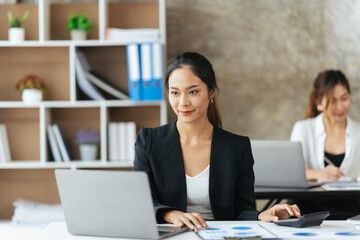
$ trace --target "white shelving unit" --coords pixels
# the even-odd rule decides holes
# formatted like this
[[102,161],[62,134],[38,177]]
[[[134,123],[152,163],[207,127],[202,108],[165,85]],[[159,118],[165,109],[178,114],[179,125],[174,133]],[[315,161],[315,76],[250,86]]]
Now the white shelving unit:
[[[154,1],[114,2],[103,0],[87,3],[57,3],[53,4],[48,0],[39,0],[37,5],[27,5],[31,10],[29,15],[33,24],[29,26],[23,25],[27,32],[31,31],[31,27],[38,30],[37,39],[14,43],[7,41],[1,32],[7,31],[7,27],[0,27],[0,55],[4,56],[0,61],[10,58],[10,68],[0,67],[0,71],[6,71],[1,75],[8,76],[5,84],[1,84],[3,77],[0,81],[0,88],[4,89],[10,85],[14,85],[17,80],[14,76],[18,76],[16,64],[19,60],[20,54],[24,54],[25,60],[20,60],[19,66],[25,61],[24,65],[27,70],[19,70],[23,74],[27,74],[32,67],[31,55],[37,50],[41,52],[39,58],[34,60],[36,66],[32,73],[46,76],[43,81],[49,85],[49,89],[53,94],[39,104],[28,105],[20,101],[20,96],[9,90],[0,100],[0,123],[7,123],[17,119],[22,124],[21,117],[12,118],[1,117],[2,113],[6,114],[31,115],[33,123],[31,128],[37,128],[39,143],[33,145],[36,150],[31,155],[39,156],[27,158],[21,155],[17,158],[17,148],[10,134],[19,134],[19,132],[8,129],[11,152],[16,154],[11,163],[0,163],[0,169],[55,168],[64,167],[68,168],[97,167],[131,167],[132,163],[108,162],[108,137],[107,126],[110,121],[138,121],[132,116],[140,116],[141,120],[137,127],[151,127],[167,123],[167,108],[166,101],[148,101],[112,100],[102,101],[80,100],[76,83],[74,62],[76,48],[91,52],[93,62],[97,63],[96,54],[107,48],[115,50],[115,54],[119,53],[124,54],[127,41],[105,41],[105,31],[107,27],[117,27],[116,17],[113,8],[119,9],[124,6],[131,15],[137,8],[142,13],[134,23],[134,18],[125,23],[120,23],[123,19],[119,18],[119,26],[140,27],[138,28],[148,27],[148,20],[141,21],[141,17],[149,11],[147,18],[155,18],[160,32],[159,41],[164,45],[164,61],[166,44],[165,0]],[[73,113],[72,109],[78,109],[86,113],[86,109],[97,115],[98,130],[101,138],[99,161],[92,163],[80,162],[77,155],[70,164],[49,162],[49,150],[46,131],[47,125],[59,121],[54,115]],[[90,15],[99,17],[93,21],[98,23],[92,28],[97,34],[94,38],[84,41],[70,41],[68,35],[54,37],[51,28],[54,24],[53,13],[58,16],[59,9],[66,8],[68,12],[73,10],[76,14],[83,5],[85,9],[93,9]],[[15,12],[26,9],[26,4],[16,4],[14,5],[0,5],[0,9],[4,8]],[[130,109],[131,117],[119,116],[124,109]],[[122,78],[120,86],[127,86],[127,79]],[[126,71],[126,67],[120,59],[119,64],[122,70]],[[61,19],[66,23],[68,14]],[[148,126],[146,122],[147,118],[151,119]],[[71,122],[71,116],[69,118],[63,121]],[[62,65],[57,68],[58,60]],[[84,118],[84,127],[88,119]],[[27,134],[35,134],[34,130]],[[140,38],[139,43],[145,42]],[[148,107],[152,111],[145,111]],[[128,75],[122,73],[123,77]],[[74,122],[79,119],[74,118]]]
[[[154,127],[167,123],[167,101],[124,101],[118,100],[96,101],[89,100],[81,94],[76,84],[75,71],[75,52],[77,48],[81,49],[87,57],[93,70],[103,76],[114,85],[123,90],[128,90],[127,76],[126,47],[127,41],[105,41],[105,31],[107,27],[130,28],[159,28],[160,35],[158,40],[164,45],[164,63],[166,63],[165,0],[112,2],[104,0],[80,3],[52,3],[48,0],[38,0],[38,4],[0,4],[0,15],[6,16],[7,11],[12,11],[14,16],[21,16],[29,9],[29,17],[24,24],[26,41],[18,43],[7,42],[8,23],[5,17],[0,19],[0,124],[6,124],[12,157],[12,162],[0,164],[0,219],[10,219],[13,214],[12,202],[19,198],[46,203],[60,203],[53,170],[58,168],[77,169],[130,169],[132,162],[108,162],[108,132],[107,127],[109,122],[136,121],[138,131],[142,127]],[[20,78],[28,74],[37,74],[43,79],[48,88],[44,101],[38,104],[24,104],[21,100],[21,94],[16,91],[14,86]],[[97,130],[101,137],[99,160],[91,162],[78,161],[79,157],[78,147],[73,140],[75,133],[83,127]],[[46,130],[49,123],[58,123],[61,127],[72,158],[71,162],[58,162],[50,161]],[[93,29],[86,41],[71,41],[69,34],[66,30],[68,15],[86,12],[93,23]],[[144,42],[140,38],[139,43]]]

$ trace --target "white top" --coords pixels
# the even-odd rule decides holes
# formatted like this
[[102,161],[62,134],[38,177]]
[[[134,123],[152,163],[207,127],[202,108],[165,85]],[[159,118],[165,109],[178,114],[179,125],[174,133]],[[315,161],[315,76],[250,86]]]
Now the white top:
[[[310,118],[296,122],[293,128],[291,136],[291,141],[300,141],[302,144],[306,168],[319,169],[325,169],[324,158],[326,133],[323,118],[323,112],[314,118]],[[345,136],[345,146],[346,144],[345,156],[340,168],[344,173],[347,176],[354,178],[360,176],[360,124],[347,117],[347,124]]]
[[209,196],[209,165],[204,171],[197,175],[193,177],[186,175],[187,197],[187,212],[196,212],[201,214],[205,220],[214,220],[214,215],[213,217]]

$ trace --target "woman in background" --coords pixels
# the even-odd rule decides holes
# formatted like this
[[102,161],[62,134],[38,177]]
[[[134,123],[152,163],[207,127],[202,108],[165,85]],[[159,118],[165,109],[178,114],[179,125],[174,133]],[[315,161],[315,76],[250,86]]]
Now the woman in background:
[[[308,180],[312,180],[335,181],[344,176],[355,178],[359,176],[360,172],[360,125],[347,116],[351,106],[350,87],[348,80],[341,71],[332,70],[328,70],[320,73],[314,81],[313,88],[310,94],[309,103],[304,120],[299,121],[295,123],[291,136],[291,141],[300,141],[302,145],[306,169],[306,175]],[[331,213],[330,217],[333,219],[345,219],[354,215],[359,211],[359,204],[357,199],[345,199],[339,200],[326,199],[320,200],[295,201],[302,210],[303,214],[316,211],[329,210]]]
[[154,203],[154,208],[158,222],[169,222],[181,227],[185,225],[191,229],[207,227],[206,220],[252,220],[275,221],[293,216],[301,216],[300,211],[296,205],[291,206],[286,204],[277,205],[263,212],[258,212],[255,207],[254,188],[253,158],[249,138],[233,134],[222,129],[222,123],[217,101],[217,85],[214,71],[209,61],[201,55],[196,53],[184,53],[176,58],[168,68],[165,80],[166,90],[171,107],[177,116],[177,120],[160,127],[143,129],[139,132],[135,147],[136,153],[133,170],[138,171],[144,171],[148,174]]
[[345,175],[352,178],[358,177],[360,173],[360,125],[348,117],[351,103],[350,94],[350,85],[344,74],[340,71],[328,70],[319,74],[314,83],[305,117],[305,120],[299,121],[295,123],[291,136],[291,141],[300,141],[302,144],[306,168],[306,175],[308,180],[315,180],[334,181]]

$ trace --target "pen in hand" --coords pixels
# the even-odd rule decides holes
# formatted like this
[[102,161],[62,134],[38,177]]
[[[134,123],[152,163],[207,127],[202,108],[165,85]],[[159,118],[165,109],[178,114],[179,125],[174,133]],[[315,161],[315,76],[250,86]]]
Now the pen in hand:
[[[335,164],[325,156],[324,155],[324,160],[327,164],[331,166],[335,166]],[[357,182],[357,179],[355,178],[351,178],[351,181],[356,182]]]
[[324,161],[329,165],[336,166],[332,163],[334,162],[331,162],[325,155],[324,157]]

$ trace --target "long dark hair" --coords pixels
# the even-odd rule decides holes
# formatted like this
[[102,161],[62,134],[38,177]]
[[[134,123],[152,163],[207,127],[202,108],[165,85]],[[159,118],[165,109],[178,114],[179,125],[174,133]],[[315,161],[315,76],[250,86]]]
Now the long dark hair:
[[351,93],[350,89],[350,85],[347,79],[344,74],[340,71],[336,70],[327,70],[320,73],[315,80],[313,84],[313,88],[310,94],[309,99],[309,104],[306,111],[305,118],[309,118],[316,117],[320,112],[317,107],[321,102],[325,95],[327,99],[327,104],[325,107],[326,110],[329,105],[331,100],[330,95],[337,84],[340,84],[346,88],[349,94]]
[[219,108],[218,101],[217,93],[219,89],[218,88],[215,76],[215,73],[210,62],[206,58],[200,54],[193,52],[187,52],[180,55],[173,60],[169,65],[167,69],[165,80],[166,91],[169,92],[169,78],[171,74],[174,70],[179,69],[186,66],[190,68],[194,74],[206,84],[208,89],[209,95],[212,91],[216,92],[212,102],[210,103],[207,111],[207,115],[210,123],[215,126],[222,128],[222,121]]

